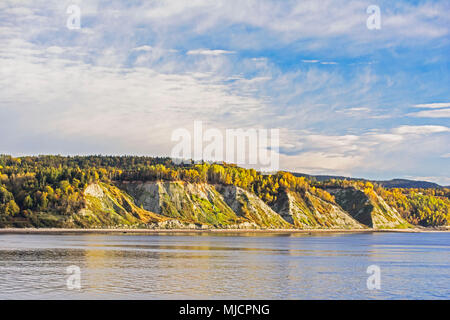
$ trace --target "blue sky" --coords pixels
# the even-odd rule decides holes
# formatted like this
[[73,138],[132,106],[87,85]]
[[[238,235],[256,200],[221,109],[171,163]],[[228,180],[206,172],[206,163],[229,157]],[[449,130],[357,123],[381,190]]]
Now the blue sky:
[[[171,132],[177,128],[191,128],[194,120],[200,120],[213,128],[280,128],[280,164],[283,169],[315,174],[335,174],[380,179],[399,177],[425,179],[450,186],[450,98],[449,59],[450,5],[448,1],[205,1],[31,1],[21,0],[0,2],[0,116],[2,120],[0,152],[17,155],[32,154],[128,154],[169,155],[172,147]],[[381,12],[381,30],[369,30],[366,25],[368,5],[379,5]],[[81,11],[81,30],[70,30],[65,26],[69,15],[66,11],[70,4],[77,4]]]

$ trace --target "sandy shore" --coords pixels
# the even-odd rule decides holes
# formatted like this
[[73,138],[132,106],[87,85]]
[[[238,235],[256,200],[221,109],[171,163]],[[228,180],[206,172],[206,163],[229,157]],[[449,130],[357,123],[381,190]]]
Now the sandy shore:
[[316,233],[361,233],[384,232],[416,233],[421,232],[450,232],[450,229],[433,229],[423,228],[401,229],[75,229],[53,228],[5,228],[0,230],[0,234],[81,234],[86,233],[109,234],[122,234],[126,233],[141,234],[159,234],[163,233],[168,234],[203,233],[211,234],[224,233],[303,233],[307,234]]

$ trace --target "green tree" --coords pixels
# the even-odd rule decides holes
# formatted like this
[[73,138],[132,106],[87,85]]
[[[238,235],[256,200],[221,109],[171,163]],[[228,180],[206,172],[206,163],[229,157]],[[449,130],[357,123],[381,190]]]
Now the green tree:
[[6,210],[5,211],[6,215],[12,216],[16,216],[20,212],[20,208],[19,207],[14,200],[10,200],[7,204],[6,206]]
[[32,209],[33,207],[33,200],[30,195],[27,195],[24,200],[24,208],[27,209]]

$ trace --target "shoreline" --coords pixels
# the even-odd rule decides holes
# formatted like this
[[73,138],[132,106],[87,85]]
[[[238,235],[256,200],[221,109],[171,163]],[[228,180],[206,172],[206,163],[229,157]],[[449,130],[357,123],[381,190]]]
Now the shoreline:
[[446,232],[450,232],[449,228],[439,230],[439,229],[414,228],[410,229],[137,229],[119,228],[115,229],[101,228],[97,229],[59,228],[5,228],[0,230],[0,235],[5,234],[160,234],[164,233],[175,234],[185,234],[189,233],[208,234],[241,233],[258,233],[275,234],[288,233],[292,234],[333,233],[367,233],[384,232],[407,233],[423,233]]

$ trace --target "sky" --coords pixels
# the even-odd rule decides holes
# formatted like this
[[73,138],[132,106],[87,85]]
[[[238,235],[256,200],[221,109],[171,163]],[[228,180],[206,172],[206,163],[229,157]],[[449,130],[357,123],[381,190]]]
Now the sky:
[[[313,174],[328,174],[377,179],[404,178],[426,180],[450,186],[450,80],[449,76],[450,28],[450,1],[351,1],[201,0],[179,1],[1,0],[0,8],[0,153],[18,156],[40,154],[84,155],[95,154],[169,156],[174,145],[170,135],[177,128],[192,129],[194,121],[201,121],[209,128],[280,129],[280,169]],[[368,29],[367,20],[372,14],[366,10],[371,4],[380,7],[380,29]],[[80,29],[67,28],[68,22],[73,27],[71,4],[80,8]]]

